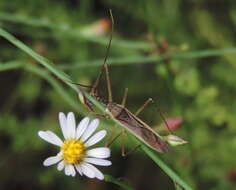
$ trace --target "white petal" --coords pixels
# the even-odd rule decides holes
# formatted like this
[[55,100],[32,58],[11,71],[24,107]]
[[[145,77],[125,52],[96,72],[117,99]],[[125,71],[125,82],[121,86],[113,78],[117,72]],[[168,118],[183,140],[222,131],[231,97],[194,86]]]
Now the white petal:
[[67,129],[66,121],[67,121],[66,117],[64,113],[60,112],[59,115],[59,121],[62,132],[65,139],[66,139],[68,135],[67,136],[67,132],[66,127]]
[[75,167],[78,172],[82,177],[83,175],[82,170],[80,166],[81,165],[76,164],[78,165],[75,165]]
[[59,171],[63,170],[65,166],[65,163],[63,159],[62,161],[58,163],[57,168]]
[[101,140],[106,136],[107,132],[104,130],[102,130],[98,132],[89,139],[85,144],[87,147],[91,146],[95,144]]
[[71,176],[75,177],[74,176],[76,175],[76,173],[75,169],[73,165],[70,166],[72,166],[71,169]]
[[63,144],[63,143],[59,137],[57,135],[50,131],[39,131],[38,134],[42,139],[50,143],[58,146],[62,146]]
[[65,165],[65,175],[67,175],[67,176],[71,175],[71,165],[69,164],[70,165]]
[[112,164],[111,161],[97,158],[85,158],[84,161],[92,164],[103,166],[110,166]]
[[63,154],[63,152],[61,151],[56,155],[59,156],[62,158]]
[[87,163],[84,163],[80,165],[81,169],[83,174],[90,178],[94,178],[95,177],[95,173],[92,168],[91,170],[91,166],[90,168]]
[[51,138],[52,138],[56,145],[57,144],[58,146],[62,146],[63,144],[62,140],[54,133],[51,131],[46,131]]
[[43,165],[46,166],[50,166],[59,162],[62,158],[59,156],[53,156],[51,157],[50,157],[44,160]]
[[75,117],[73,113],[74,112],[69,112],[67,116],[67,128],[68,134],[69,136],[67,137],[71,138],[75,138],[75,132],[76,126]]
[[89,125],[82,136],[81,139],[83,142],[87,140],[93,133],[95,131],[99,124],[99,120],[98,119],[94,119]]
[[110,149],[106,147],[98,147],[100,148],[95,148],[87,151],[87,156],[89,157],[102,158],[106,158],[110,157]]
[[104,175],[95,167],[92,165],[87,163],[87,167],[91,169],[95,174],[95,177],[101,180],[105,179],[104,178]]
[[84,132],[87,128],[89,123],[89,118],[87,117],[85,117],[78,125],[76,133],[76,139],[79,139]]

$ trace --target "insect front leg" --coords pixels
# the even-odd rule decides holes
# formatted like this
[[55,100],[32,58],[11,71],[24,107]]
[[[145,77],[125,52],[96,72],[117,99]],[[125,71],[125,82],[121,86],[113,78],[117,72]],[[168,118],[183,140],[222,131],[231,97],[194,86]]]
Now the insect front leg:
[[127,152],[125,150],[125,141],[126,133],[125,129],[121,129],[123,130],[116,135],[116,136],[111,139],[111,141],[106,144],[106,147],[110,147],[112,144],[113,143],[119,138],[121,139],[121,153],[122,157],[125,157],[134,152],[139,148],[141,147],[141,144],[138,145],[133,148]]
[[[111,138],[110,138],[109,142],[104,146],[109,147],[113,144],[111,143],[113,143],[121,136],[123,132],[122,131],[120,132],[115,136]],[[113,126],[113,133],[114,133],[116,126],[117,125]]]
[[121,105],[124,107],[125,107],[126,101],[127,100],[128,88],[125,88],[124,95],[123,96]]
[[141,147],[141,144],[138,145],[133,148],[127,152],[125,150],[125,139],[124,138],[126,137],[126,133],[125,129],[122,129],[122,134],[121,138],[122,136],[121,141],[122,146],[121,151],[122,157],[125,157],[134,152],[139,148]]
[[150,99],[147,99],[143,105],[137,110],[135,114],[136,116],[140,114],[149,103],[153,103],[154,101],[153,102],[152,98],[148,98]]
[[109,119],[109,116],[106,114],[101,114],[94,112],[90,112],[91,114],[100,119]]

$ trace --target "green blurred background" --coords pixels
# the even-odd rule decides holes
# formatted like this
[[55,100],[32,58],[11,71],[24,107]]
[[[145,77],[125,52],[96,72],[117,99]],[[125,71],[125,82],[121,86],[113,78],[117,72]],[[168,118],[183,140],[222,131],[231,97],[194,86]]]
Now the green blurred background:
[[[0,26],[15,36],[37,52],[55,63],[57,67],[65,71],[76,82],[84,84],[91,84],[97,75],[105,55],[110,28],[108,8],[112,9],[115,22],[112,45],[108,61],[112,80],[113,93],[115,102],[120,103],[125,86],[129,88],[127,107],[134,112],[147,98],[152,97],[156,104],[147,108],[139,117],[154,127],[162,122],[155,105],[161,109],[166,118],[178,117],[184,119],[184,124],[173,133],[189,141],[188,145],[181,146],[174,148],[168,153],[160,156],[171,167],[189,184],[195,189],[236,189],[236,166],[235,162],[236,148],[236,131],[235,127],[236,119],[236,50],[235,46],[236,22],[236,2],[232,0],[225,1],[221,0],[146,0],[127,1],[123,0],[50,0],[0,0]],[[57,117],[60,111],[66,112],[71,111],[78,113],[77,120],[88,114],[77,98],[76,93],[42,67],[35,60],[0,37],[0,113],[0,189],[45,189],[71,190],[78,189],[92,189],[96,190],[107,189],[121,189],[120,187],[107,182],[88,179],[78,175],[74,178],[65,176],[62,172],[58,172],[55,167],[44,168],[42,163],[45,158],[56,153],[57,149],[38,138],[37,131],[45,129],[52,130],[60,133]],[[125,158],[121,157],[119,141],[112,148],[112,166],[107,168],[99,168],[105,173],[124,180],[138,190],[149,189],[175,189],[174,185],[170,178],[146,155],[142,151],[138,151]],[[110,131],[113,123],[104,121],[102,127]],[[135,146],[129,138],[126,141],[128,150]]]

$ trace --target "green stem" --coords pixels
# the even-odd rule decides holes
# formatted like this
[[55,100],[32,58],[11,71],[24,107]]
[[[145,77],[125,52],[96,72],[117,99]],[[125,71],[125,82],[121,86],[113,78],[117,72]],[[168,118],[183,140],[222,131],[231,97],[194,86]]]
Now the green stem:
[[[206,57],[211,57],[224,55],[229,54],[236,54],[236,48],[225,48],[223,49],[209,49],[194,51],[185,52],[171,53],[163,55],[162,56],[158,55],[140,56],[117,58],[109,58],[108,63],[109,61],[109,65],[126,65],[142,63],[155,63],[163,61],[168,58],[175,59],[198,59]],[[61,64],[60,67],[61,68],[65,70],[76,69],[74,68],[93,67],[98,67],[102,65],[104,60],[100,60],[81,62],[77,64]]]
[[76,110],[80,113],[84,113],[84,111],[80,106],[78,103],[78,101],[74,100],[73,99],[56,80],[52,77],[44,70],[36,66],[32,65],[26,65],[25,68],[26,70],[39,76],[42,78],[44,78],[61,96],[72,108]]
[[[33,27],[37,27],[48,28],[57,32],[59,31],[69,36],[97,43],[107,46],[107,38],[103,37],[98,37],[100,38],[89,36],[83,35],[83,33],[81,33],[81,30],[77,30],[71,27],[67,24],[57,23],[56,24],[48,20],[44,20],[34,19],[27,17],[22,17],[24,16],[10,14],[8,13],[0,12],[0,19],[3,20],[10,22],[23,24],[28,25]],[[112,44],[116,47],[122,48],[139,49],[147,50],[151,48],[149,43],[140,41],[141,42],[124,40],[113,39]]]
[[31,49],[23,43],[17,39],[12,35],[6,31],[4,29],[0,28],[0,36],[1,36],[6,39],[17,47],[23,51],[28,54],[49,70],[56,75],[56,76],[65,81],[71,81],[69,76],[67,75],[63,72],[59,70],[55,67],[53,63],[44,57],[38,54]]
[[177,183],[181,186],[186,190],[192,190],[192,188],[180,177],[167,165],[160,159],[156,152],[152,151],[151,149],[146,146],[142,146],[142,150],[159,166],[173,181]]
[[4,71],[8,70],[17,69],[23,66],[23,63],[18,61],[13,61],[5,63],[0,63],[0,71]]
[[113,183],[117,185],[118,185],[124,189],[129,190],[133,190],[133,188],[129,185],[120,180],[117,179],[109,175],[105,175],[105,181]]

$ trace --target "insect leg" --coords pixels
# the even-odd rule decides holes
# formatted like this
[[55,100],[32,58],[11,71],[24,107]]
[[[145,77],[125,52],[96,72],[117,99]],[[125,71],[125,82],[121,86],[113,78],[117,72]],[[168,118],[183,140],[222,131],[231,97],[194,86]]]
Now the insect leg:
[[100,119],[107,119],[110,117],[106,114],[102,114],[94,112],[90,112],[90,113]]
[[113,125],[115,126],[112,126],[112,128],[109,134],[109,136],[107,142],[105,144],[106,147],[108,147],[117,139],[114,140],[115,137],[114,136],[115,133],[117,128],[117,125]]
[[153,102],[152,98],[148,98],[150,99],[147,99],[143,105],[137,110],[135,114],[136,116],[140,114],[142,112],[140,111],[144,111],[143,110],[149,103],[153,103]]
[[159,107],[158,109],[157,109],[159,113],[161,118],[164,122],[170,134],[172,134],[172,132],[168,124],[168,123],[165,118],[163,114],[160,109]]
[[124,95],[123,94],[122,104],[121,104],[124,108],[126,103],[127,98],[128,88],[125,88]]
[[116,136],[112,138],[110,142],[109,142],[104,146],[109,147],[110,147],[112,143],[114,143],[120,136],[121,138],[121,151],[122,157],[125,157],[130,154],[134,152],[140,147],[141,147],[141,144],[138,145],[134,147],[134,148],[127,152],[125,150],[125,138],[124,140],[126,133],[125,129],[122,129],[122,131],[116,135]]
[[108,94],[108,102],[112,102],[112,98],[113,100],[112,95],[111,84],[111,80],[109,74],[108,65],[106,64],[104,64],[104,67],[106,75],[107,86]]
[[139,148],[141,147],[141,144],[138,145],[134,147],[134,148],[130,150],[126,153],[123,145],[122,149],[122,156],[125,157],[134,152]]
[[113,16],[112,11],[113,10],[109,9],[109,12],[112,24],[111,29],[110,37],[109,42],[107,49],[106,55],[104,60],[104,64],[103,65],[105,70],[107,83],[108,93],[108,101],[111,102],[112,102],[112,97],[111,82],[109,75],[108,65],[106,64],[109,52],[111,46],[112,38],[114,27],[114,20]]
[[[116,136],[111,139],[111,141],[106,144],[107,147],[111,146],[112,143],[116,140],[117,140],[117,138],[121,136],[123,133],[123,131],[121,131],[121,132],[116,135]],[[115,126],[114,127],[115,129]]]
[[126,132],[124,128],[121,133],[122,133],[121,136],[122,134],[121,138],[122,136],[121,141],[121,147],[122,145],[121,151],[122,157],[125,157],[134,152],[139,148],[141,147],[141,144],[138,145],[133,148],[127,152],[125,150],[125,139],[124,139],[126,136]]
[[112,98],[111,83],[109,75],[109,73],[107,64],[106,64],[110,49],[111,45],[113,32],[114,24],[114,20],[111,9],[109,9],[109,12],[112,24],[111,29],[109,42],[107,48],[106,53],[102,67],[98,76],[92,87],[90,94],[94,94],[97,92],[95,92],[98,85],[101,77],[104,71],[105,71],[106,75],[107,86],[108,90],[108,101],[111,102],[112,102]]

